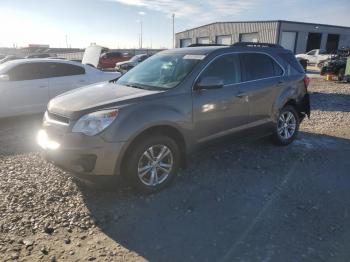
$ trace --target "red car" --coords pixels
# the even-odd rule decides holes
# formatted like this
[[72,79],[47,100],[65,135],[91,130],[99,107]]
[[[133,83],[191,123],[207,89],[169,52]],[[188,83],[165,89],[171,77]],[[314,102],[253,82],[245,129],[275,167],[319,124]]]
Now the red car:
[[117,63],[125,61],[127,61],[131,58],[130,55],[121,53],[122,52],[108,52],[103,54],[102,54],[99,61],[99,67],[104,69],[109,68],[115,68],[116,64]]

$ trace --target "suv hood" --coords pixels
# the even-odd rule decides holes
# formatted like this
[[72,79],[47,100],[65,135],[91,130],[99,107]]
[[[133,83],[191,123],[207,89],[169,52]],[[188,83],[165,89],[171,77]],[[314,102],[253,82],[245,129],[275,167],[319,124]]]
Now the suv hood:
[[129,100],[150,95],[164,92],[165,91],[151,90],[147,90],[130,87],[116,84],[116,83],[103,82],[98,84],[87,86],[73,90],[58,96],[50,101],[48,107],[49,112],[54,113],[73,119],[79,117],[85,112],[89,112],[95,109],[98,110],[106,107],[115,106],[115,104]]

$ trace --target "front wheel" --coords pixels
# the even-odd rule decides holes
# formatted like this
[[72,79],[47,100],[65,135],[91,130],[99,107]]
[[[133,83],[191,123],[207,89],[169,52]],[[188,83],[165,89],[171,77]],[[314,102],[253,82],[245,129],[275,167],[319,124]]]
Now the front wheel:
[[281,110],[277,120],[276,128],[275,132],[273,136],[273,140],[276,144],[281,145],[288,145],[294,141],[297,135],[299,130],[300,120],[299,116],[294,107],[287,105],[289,106],[286,106]]
[[133,186],[139,191],[147,193],[151,193],[159,191],[168,185],[172,181],[176,174],[179,166],[180,154],[178,146],[174,140],[169,137],[159,134],[137,141],[131,149],[127,162],[127,175]]

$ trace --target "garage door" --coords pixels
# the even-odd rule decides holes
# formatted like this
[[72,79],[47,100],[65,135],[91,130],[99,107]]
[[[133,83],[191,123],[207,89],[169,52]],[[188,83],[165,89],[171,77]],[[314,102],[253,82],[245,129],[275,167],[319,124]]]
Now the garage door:
[[258,42],[259,40],[259,38],[258,33],[243,33],[245,34],[240,34],[240,41],[243,42]]
[[181,39],[180,42],[180,47],[186,47],[192,44],[192,39],[188,38],[190,39]]
[[285,48],[291,50],[293,53],[295,50],[295,46],[297,33],[295,32],[282,32],[281,41],[281,45]]
[[232,43],[232,37],[229,35],[226,35],[222,36],[217,36],[216,39],[216,43],[218,44],[227,45],[231,45]]
[[209,38],[207,37],[201,37],[197,38],[197,43],[200,44],[209,44],[210,42]]

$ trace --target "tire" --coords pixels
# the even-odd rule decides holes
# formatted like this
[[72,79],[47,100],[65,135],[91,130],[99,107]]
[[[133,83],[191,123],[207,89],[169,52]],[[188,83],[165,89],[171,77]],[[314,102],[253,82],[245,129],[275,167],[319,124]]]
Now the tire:
[[[278,145],[284,146],[288,145],[294,141],[297,136],[299,130],[300,120],[299,114],[297,112],[293,106],[287,105],[281,110],[276,122],[275,132],[272,137],[274,143]],[[285,121],[288,120],[287,122]]]
[[[178,146],[175,141],[171,138],[162,134],[154,134],[153,136],[137,140],[131,147],[126,161],[127,161],[126,165],[127,177],[132,186],[138,191],[142,193],[154,193],[160,191],[170,184],[175,177],[180,165],[180,151]],[[155,159],[161,156],[162,151],[164,153],[162,161]],[[166,169],[169,172],[165,172]],[[153,152],[153,158],[152,155],[152,150]]]
[[343,81],[345,77],[345,69],[343,68],[341,68],[338,73],[338,81]]

